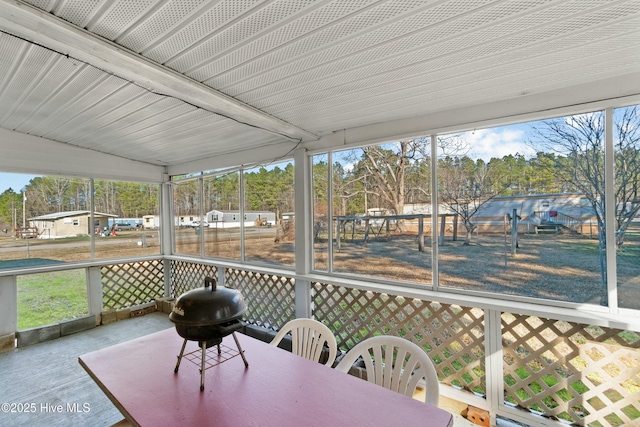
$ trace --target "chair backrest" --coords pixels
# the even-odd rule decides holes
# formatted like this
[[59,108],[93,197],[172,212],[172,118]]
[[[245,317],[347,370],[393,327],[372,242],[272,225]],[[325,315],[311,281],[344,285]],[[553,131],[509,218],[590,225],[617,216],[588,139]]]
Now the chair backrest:
[[349,351],[336,367],[337,370],[347,373],[359,357],[363,359],[368,381],[405,395],[412,397],[420,380],[424,378],[425,382],[425,402],[437,406],[439,401],[439,383],[434,366],[427,354],[420,347],[408,340],[400,337],[383,335],[372,337],[360,342]]
[[299,318],[288,322],[281,328],[270,344],[276,346],[280,343],[287,333],[291,333],[292,347],[292,352],[307,359],[317,362],[319,361],[326,342],[329,352],[325,365],[331,366],[335,361],[337,353],[337,345],[336,338],[327,326],[320,322],[313,319],[305,318]]

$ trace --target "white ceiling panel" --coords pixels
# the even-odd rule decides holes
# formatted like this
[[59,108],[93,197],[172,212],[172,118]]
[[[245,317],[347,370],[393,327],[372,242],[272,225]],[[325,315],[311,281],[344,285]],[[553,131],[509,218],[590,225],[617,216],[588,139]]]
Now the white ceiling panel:
[[[181,167],[227,156],[256,162],[291,154],[292,149],[345,129],[360,129],[453,111],[478,111],[483,106],[537,100],[531,112],[581,103],[640,96],[640,86],[627,77],[640,74],[640,0],[357,0],[139,0],[0,0],[0,127],[155,166]],[[598,84],[597,97],[589,98],[583,87]],[[553,92],[565,94],[561,100]]]
[[[511,98],[589,82],[599,75],[603,79],[615,74],[623,75],[639,67],[640,59],[636,48],[615,48],[601,41],[601,49],[594,53],[591,45],[584,47],[584,55],[582,59],[569,58],[561,51],[545,56],[549,61],[539,65],[540,58],[523,59],[511,65],[511,71],[507,76],[495,74],[490,60],[472,62],[432,73],[427,70],[420,71],[402,70],[397,78],[380,76],[374,76],[320,91],[309,90],[302,100],[291,96],[278,105],[262,105],[263,109],[293,122],[306,121],[316,123],[310,126],[318,133],[325,133],[318,127],[325,123],[344,128],[356,127],[369,120],[381,121],[397,119],[416,111],[429,112],[465,106],[470,103],[481,103],[504,99],[504,86],[514,87]],[[472,77],[466,73],[470,66],[475,70]],[[557,66],[560,62],[565,66],[561,71]]]

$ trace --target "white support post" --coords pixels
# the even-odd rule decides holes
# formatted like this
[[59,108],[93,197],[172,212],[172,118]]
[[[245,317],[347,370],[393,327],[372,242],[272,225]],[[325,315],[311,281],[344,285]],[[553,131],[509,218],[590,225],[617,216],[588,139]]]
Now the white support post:
[[4,276],[0,277],[0,336],[12,334],[17,331],[17,277],[12,275],[13,276]]
[[225,272],[226,268],[221,266],[218,266],[217,271],[217,285],[220,286],[225,286],[226,281],[225,276]]
[[[308,274],[312,269],[313,243],[312,214],[311,197],[312,192],[311,173],[311,160],[304,149],[300,148],[294,151],[294,170],[295,178],[294,182],[295,198],[295,245],[296,273],[301,275]],[[311,317],[312,309],[311,285],[309,280],[295,279],[295,317]]]
[[163,271],[164,281],[163,286],[164,284],[163,297],[171,297],[171,281],[172,269],[171,260],[164,258],[163,263]]
[[439,271],[438,268],[438,238],[437,234],[438,226],[438,200],[437,169],[437,135],[431,135],[431,189],[431,205],[432,209],[431,220],[431,241],[432,251],[431,255],[432,263],[432,281],[433,289],[437,290],[439,285],[438,278]]
[[172,187],[168,181],[168,176],[165,176],[165,180],[160,186],[160,226],[161,248],[161,253],[164,255],[170,255],[173,251],[173,214],[172,216],[173,196]]
[[613,108],[607,108],[605,111],[605,225],[606,257],[606,277],[609,309],[612,314],[618,314],[618,308],[617,275],[616,266],[616,205],[614,184],[615,180],[615,153],[613,139],[613,131],[614,127],[613,118]]
[[93,260],[95,259],[95,235],[96,237],[95,228],[95,190],[94,179],[90,178],[89,182],[90,186],[90,193],[91,195],[89,199],[90,201],[89,235],[90,237],[90,259]]
[[307,280],[299,279],[299,278],[295,280],[295,318],[312,318],[312,299],[311,282]]
[[[173,196],[172,187],[169,183],[169,177],[165,174],[163,178],[163,182],[160,186],[159,192],[160,200],[160,225],[161,255],[169,255],[173,253],[174,232],[173,209]],[[164,296],[171,296],[171,262],[165,258],[163,262],[164,282]]]
[[100,324],[103,307],[102,301],[103,297],[101,278],[101,269],[98,265],[94,267],[90,267],[86,269],[86,284],[88,304],[88,310],[90,315],[94,315],[96,318],[96,325]]
[[[205,245],[204,226],[203,224],[206,220],[206,216],[204,206],[204,181],[202,176],[200,176],[197,181],[198,185],[199,213],[198,211],[199,219],[199,224],[196,230],[198,238],[200,249],[200,256],[204,258],[205,252]],[[242,189],[242,180],[240,183]],[[242,226],[241,228],[241,234],[242,232]],[[241,243],[243,240],[241,237]],[[242,244],[241,249],[242,251]]]
[[517,242],[518,234],[518,216],[517,209],[513,209],[512,214],[511,227],[512,225],[511,234],[511,255],[514,256],[517,254],[518,240]]
[[[327,218],[328,224],[327,229],[328,233],[327,240],[327,271],[331,273],[334,271],[333,256],[334,258],[334,225],[333,227],[334,216],[333,197],[331,196],[333,193],[333,152],[329,151],[328,155],[327,182],[327,193],[329,196],[327,202],[327,211],[328,213]],[[368,233],[369,228],[368,225],[365,234]]]
[[496,310],[484,310],[484,330],[485,352],[485,369],[486,389],[487,393],[486,398],[489,408],[491,420],[489,425],[496,426],[496,415],[504,395],[503,368],[503,357],[501,327],[501,312]]
[[[244,168],[240,168],[239,173],[239,209],[240,235],[240,260],[244,262],[246,259],[246,251],[245,247],[246,243],[245,222],[245,197]],[[206,255],[205,254],[204,247],[204,236],[202,236],[202,256]],[[201,204],[202,206],[203,199],[202,200]]]
[[295,199],[294,203],[295,213],[295,266],[297,274],[308,274],[311,270],[312,265],[313,233],[311,223],[312,212],[311,199],[312,192],[310,159],[307,155],[305,149],[300,148],[294,151],[294,189]]

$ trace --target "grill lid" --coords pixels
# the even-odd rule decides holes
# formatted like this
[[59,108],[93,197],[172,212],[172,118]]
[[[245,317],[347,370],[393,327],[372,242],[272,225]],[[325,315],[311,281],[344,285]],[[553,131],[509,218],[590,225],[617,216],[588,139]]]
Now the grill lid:
[[170,320],[175,323],[186,326],[206,326],[229,322],[230,320],[238,319],[246,312],[247,308],[242,295],[238,290],[232,289],[225,287],[218,287],[215,279],[210,277],[206,277],[204,287],[188,291],[181,295],[176,301],[173,309],[169,316]]

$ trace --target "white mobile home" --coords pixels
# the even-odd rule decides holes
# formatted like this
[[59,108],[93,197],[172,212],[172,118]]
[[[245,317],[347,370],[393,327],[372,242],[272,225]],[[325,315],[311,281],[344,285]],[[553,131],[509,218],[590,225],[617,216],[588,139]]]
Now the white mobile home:
[[[174,216],[174,226],[179,227],[189,227],[193,226],[193,222],[197,220],[199,216],[193,215],[183,215],[179,216]],[[144,229],[155,229],[159,228],[161,223],[159,215],[144,215],[142,218],[142,225]]]
[[[205,218],[206,226],[210,228],[229,228],[240,227],[240,211],[225,211],[213,210],[205,213]],[[244,223],[245,227],[262,226],[274,226],[276,222],[275,213],[266,211],[250,211],[244,213]],[[174,225],[177,227],[194,227],[199,219],[199,215],[182,215],[174,217]],[[159,215],[147,215],[143,217],[143,227],[147,229],[159,228],[160,220]]]
[[160,224],[160,217],[157,215],[144,215],[142,218],[142,227],[145,229],[155,229],[159,228]]
[[[241,220],[239,211],[225,211],[213,210],[206,213],[205,220],[209,223],[209,227],[216,228],[227,228],[240,227]],[[245,211],[243,221],[245,227],[262,226],[274,226],[276,220],[275,213],[267,211]]]

